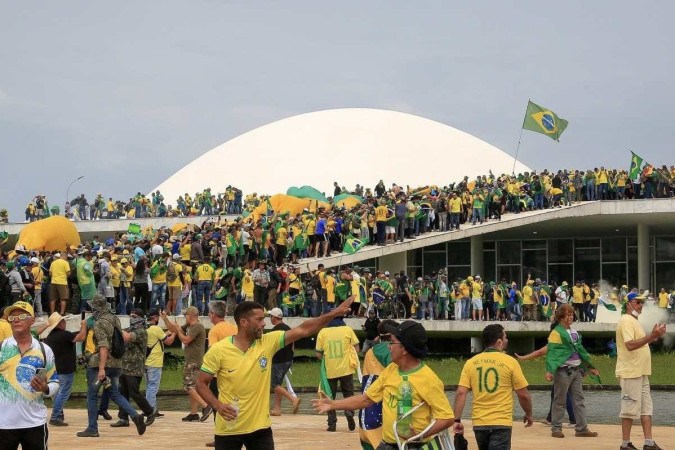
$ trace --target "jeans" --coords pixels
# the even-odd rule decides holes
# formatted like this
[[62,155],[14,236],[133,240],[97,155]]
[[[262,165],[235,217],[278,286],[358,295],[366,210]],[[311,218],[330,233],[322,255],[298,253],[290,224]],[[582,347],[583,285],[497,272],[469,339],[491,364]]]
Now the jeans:
[[594,180],[590,180],[586,182],[586,199],[587,201],[591,201],[596,200],[595,184]]
[[71,373],[72,374],[58,374],[59,384],[59,389],[54,399],[54,401],[50,420],[64,420],[64,415],[63,408],[71,393],[75,374]]
[[516,316],[516,320],[520,321],[522,319],[522,315],[520,312],[519,304],[515,302],[511,302],[507,304],[507,314],[510,319],[510,315],[512,314]]
[[472,225],[475,225],[476,221],[478,221],[482,224],[483,223],[482,214],[482,209],[480,208],[475,208],[474,206],[472,214]]
[[162,373],[162,367],[153,367],[145,366],[146,376],[146,398],[151,407],[156,408],[157,402],[157,395],[160,385]]
[[439,231],[447,231],[447,225],[448,213],[446,212],[439,212],[438,215],[438,225]]
[[469,320],[471,302],[470,304],[470,298],[462,298],[461,301],[462,320]]
[[152,289],[152,293],[151,308],[155,308],[164,309],[165,305],[166,289],[166,283],[153,283]]
[[[98,407],[97,403],[99,387],[95,385],[97,380],[98,370],[97,366],[92,368],[87,368],[87,379],[88,389],[87,393],[88,431],[98,431],[97,419],[98,417]],[[139,414],[135,411],[131,406],[127,400],[121,394],[119,388],[119,381],[121,374],[121,369],[117,368],[105,368],[105,374],[110,378],[111,384],[109,389],[110,393],[110,398],[133,419]]]
[[194,303],[200,313],[200,315],[203,314],[202,305],[204,305],[204,308],[208,308],[209,300],[210,302],[211,286],[211,281],[199,281],[197,287],[197,297]]
[[505,426],[478,426],[474,428],[474,433],[479,450],[510,450],[511,446],[511,442],[512,428]]
[[534,209],[544,209],[544,197],[543,193],[535,193],[534,198]]
[[406,219],[404,218],[397,218],[398,222],[396,229],[396,240],[404,241],[405,231],[405,227]]
[[456,212],[458,213],[450,213],[450,229],[454,228],[458,230],[459,230],[460,220],[460,213]]
[[128,287],[120,285],[119,290],[119,301],[117,307],[117,315],[128,315],[133,307],[133,301],[130,297]]
[[576,420],[576,431],[583,431],[587,429],[587,423],[583,392],[582,387],[582,378],[581,371],[577,368],[571,368],[567,369],[561,367],[555,372],[553,384],[554,396],[552,411],[552,431],[560,431],[566,407],[566,399],[568,391],[572,393],[572,401],[574,413]]

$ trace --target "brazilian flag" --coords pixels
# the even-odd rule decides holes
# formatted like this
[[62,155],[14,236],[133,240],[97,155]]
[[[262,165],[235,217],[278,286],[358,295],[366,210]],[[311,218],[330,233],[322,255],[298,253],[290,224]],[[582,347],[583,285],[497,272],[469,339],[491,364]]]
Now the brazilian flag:
[[559,142],[559,138],[568,125],[568,121],[558,117],[555,113],[548,109],[538,105],[528,100],[528,105],[523,124],[523,129],[540,133],[545,135]]
[[542,315],[547,318],[551,318],[553,310],[551,305],[550,288],[547,286],[542,286],[540,290],[539,297],[539,302],[541,307]]
[[348,254],[352,254],[356,252],[365,246],[368,242],[368,238],[361,239],[357,238],[352,235],[348,235],[343,248],[343,252]]
[[336,296],[340,301],[344,301],[345,300],[349,297],[350,293],[350,288],[349,284],[341,281],[336,284],[335,291]]
[[299,235],[294,237],[292,250],[303,250],[307,248],[309,244],[309,240],[307,235],[304,231],[300,233],[299,234]]

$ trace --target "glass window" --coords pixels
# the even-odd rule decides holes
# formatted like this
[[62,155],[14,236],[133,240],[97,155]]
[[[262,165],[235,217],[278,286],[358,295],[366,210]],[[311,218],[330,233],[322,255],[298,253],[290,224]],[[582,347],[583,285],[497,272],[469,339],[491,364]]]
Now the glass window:
[[622,237],[618,238],[602,238],[602,258],[603,262],[626,262],[626,239]]
[[422,273],[422,267],[420,266],[408,266],[407,269],[407,274],[411,279],[415,279],[418,277],[423,276]]
[[520,241],[501,241],[497,243],[497,258],[499,264],[520,264],[520,253],[521,245]]
[[496,277],[496,251],[484,251],[484,272],[483,276],[485,282],[491,281],[495,281]]
[[542,250],[523,250],[522,255],[523,259],[522,263],[523,269],[523,279],[526,280],[529,272],[532,279],[539,278],[545,281],[546,277],[546,267],[547,263],[546,258],[546,249]]
[[455,281],[459,278],[464,279],[470,275],[471,275],[470,266],[450,266],[446,269],[448,270],[448,282],[451,283]]
[[446,267],[446,253],[442,253],[436,252],[430,253],[424,252],[424,274],[429,275],[433,272],[437,272],[442,268]]
[[510,265],[508,266],[498,266],[498,277],[499,281],[504,280],[508,283],[515,281],[520,288],[522,286],[521,269],[521,265]]
[[573,284],[573,264],[549,264],[548,276],[548,280],[549,284],[556,284],[560,285],[563,281],[567,281],[568,283]]
[[655,259],[657,261],[675,261],[675,237],[655,237],[655,248],[656,246]]
[[598,238],[592,238],[588,239],[577,239],[575,240],[575,244],[578,249],[580,247],[585,248],[592,248],[599,247],[600,245],[600,239]]
[[547,244],[546,240],[541,239],[539,240],[524,240],[522,243],[523,249],[546,249]]
[[357,263],[356,264],[363,268],[368,268],[374,273],[377,269],[377,262],[378,258],[372,258],[370,259],[361,261]]
[[638,266],[637,249],[632,250],[634,251],[629,251],[628,256],[628,281],[627,285],[630,287],[637,286],[638,276]]
[[407,262],[408,266],[422,266],[423,249],[419,249],[411,250],[407,251]]
[[627,263],[602,263],[602,279],[613,287],[619,287],[627,283]]
[[448,250],[447,254],[448,258],[448,265],[470,265],[470,242],[465,241],[463,242],[452,242],[448,243]]
[[585,248],[575,248],[575,258],[574,262],[575,270],[575,277],[574,281],[583,280],[588,283],[597,282],[600,278],[600,250],[597,248],[593,249]]
[[675,262],[663,262],[655,264],[655,292],[659,293],[661,288],[666,288],[667,292],[672,292],[673,289],[675,289]]
[[631,247],[636,247],[637,245],[637,237],[628,237],[627,240],[628,246]]
[[426,247],[424,248],[425,252],[434,251],[439,251],[446,252],[446,243],[444,242],[432,246]]
[[484,251],[485,250],[494,250],[495,248],[495,241],[485,241],[483,244]]
[[572,261],[573,253],[573,241],[570,239],[553,239],[548,241],[548,253],[549,263],[568,263]]

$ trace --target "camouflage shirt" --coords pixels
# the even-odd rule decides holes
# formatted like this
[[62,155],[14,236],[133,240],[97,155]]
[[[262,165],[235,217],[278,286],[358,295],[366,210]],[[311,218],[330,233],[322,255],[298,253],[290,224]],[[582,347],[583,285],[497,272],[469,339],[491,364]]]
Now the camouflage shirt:
[[[112,343],[114,327],[121,329],[120,319],[110,312],[105,312],[95,321],[93,329],[93,339],[96,350],[89,359],[88,364],[88,368],[98,368],[100,347],[106,347],[110,350]],[[108,355],[105,366],[107,368],[121,368],[121,360],[113,357],[109,351]]]
[[145,328],[128,329],[131,335],[131,339],[126,345],[126,350],[122,359],[122,372],[124,375],[142,377],[143,375],[147,349],[147,344],[148,334]]

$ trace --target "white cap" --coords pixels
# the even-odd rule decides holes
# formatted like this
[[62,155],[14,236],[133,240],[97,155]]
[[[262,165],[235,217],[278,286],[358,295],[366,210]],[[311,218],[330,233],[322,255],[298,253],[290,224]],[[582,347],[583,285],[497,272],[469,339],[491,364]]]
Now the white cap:
[[181,254],[176,253],[172,255],[172,258],[175,260],[179,260],[181,258],[180,255]]
[[39,264],[39,259],[36,257],[32,257],[30,260],[32,263]]
[[278,318],[283,318],[283,311],[279,308],[273,308],[268,312],[269,316],[275,317]]

